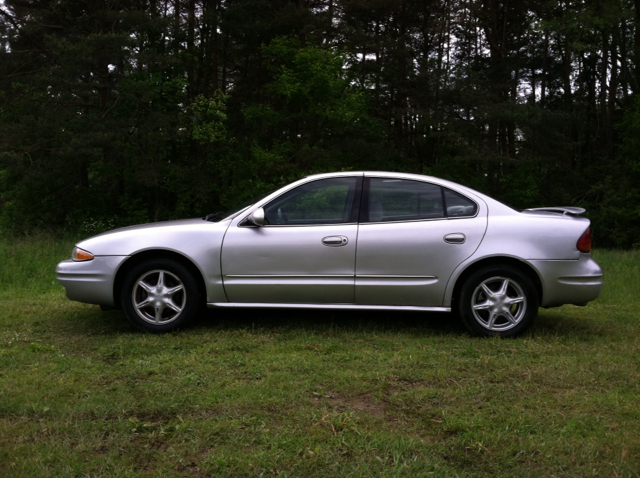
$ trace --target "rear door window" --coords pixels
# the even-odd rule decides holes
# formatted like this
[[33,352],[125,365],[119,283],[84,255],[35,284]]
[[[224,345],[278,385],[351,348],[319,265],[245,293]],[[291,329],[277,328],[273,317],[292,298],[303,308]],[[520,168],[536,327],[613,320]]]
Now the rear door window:
[[442,189],[436,185],[419,181],[385,178],[371,178],[369,183],[368,208],[368,222],[404,221],[411,220],[445,218],[443,202]]

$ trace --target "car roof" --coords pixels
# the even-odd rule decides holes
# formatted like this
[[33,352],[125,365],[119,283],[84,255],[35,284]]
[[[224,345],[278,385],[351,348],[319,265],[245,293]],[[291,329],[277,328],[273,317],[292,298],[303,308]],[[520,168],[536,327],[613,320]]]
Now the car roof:
[[319,179],[335,177],[347,177],[364,175],[366,177],[379,177],[403,179],[413,180],[426,181],[456,190],[478,196],[483,198],[492,199],[486,195],[466,186],[444,179],[431,176],[413,173],[382,171],[343,171],[337,172],[315,174],[306,176],[301,179]]

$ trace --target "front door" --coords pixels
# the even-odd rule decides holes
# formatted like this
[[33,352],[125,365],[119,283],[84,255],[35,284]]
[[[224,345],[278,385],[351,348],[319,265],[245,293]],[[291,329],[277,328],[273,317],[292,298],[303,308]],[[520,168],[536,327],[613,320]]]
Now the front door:
[[264,206],[265,216],[265,225],[261,227],[246,225],[232,225],[226,233],[222,248],[221,264],[225,291],[230,302],[247,303],[354,303],[355,258],[358,228],[357,223],[357,212],[362,180],[362,176],[324,179],[311,181],[283,194]]

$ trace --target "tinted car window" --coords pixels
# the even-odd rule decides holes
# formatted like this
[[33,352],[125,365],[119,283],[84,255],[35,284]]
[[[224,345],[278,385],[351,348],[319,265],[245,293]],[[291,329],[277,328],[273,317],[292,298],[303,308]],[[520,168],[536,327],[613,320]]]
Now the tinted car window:
[[379,178],[371,178],[369,188],[369,202],[368,206],[369,222],[394,221],[440,218],[444,217],[444,212],[441,187],[435,185],[419,181]]
[[465,197],[449,189],[444,189],[444,194],[448,217],[469,216],[474,216],[477,212],[477,204]]
[[292,190],[279,197],[264,207],[267,224],[275,225],[328,224],[349,222],[350,215],[356,190],[357,178],[333,178],[307,183]]

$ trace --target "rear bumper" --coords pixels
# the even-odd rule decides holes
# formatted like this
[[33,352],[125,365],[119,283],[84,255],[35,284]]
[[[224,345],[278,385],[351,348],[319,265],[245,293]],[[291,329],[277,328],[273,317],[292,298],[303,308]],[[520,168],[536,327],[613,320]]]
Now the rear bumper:
[[114,281],[117,269],[128,256],[97,256],[93,260],[84,262],[76,262],[70,259],[60,262],[56,268],[56,277],[59,283],[65,288],[67,297],[71,300],[92,304],[108,306],[116,306],[114,298]]
[[545,307],[556,307],[565,304],[584,305],[588,302],[596,299],[600,295],[603,284],[603,272],[599,265],[592,259],[590,254],[581,254],[581,258],[577,260],[535,260],[529,261],[537,270],[542,282],[542,300],[540,306]]

